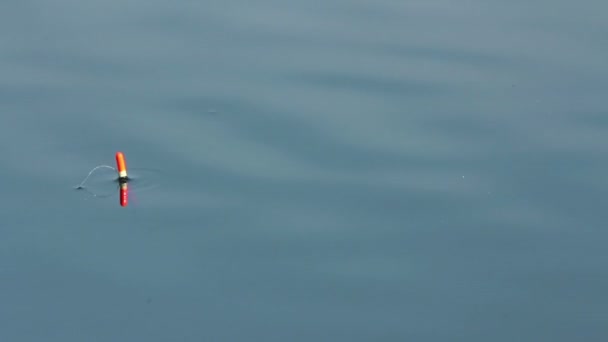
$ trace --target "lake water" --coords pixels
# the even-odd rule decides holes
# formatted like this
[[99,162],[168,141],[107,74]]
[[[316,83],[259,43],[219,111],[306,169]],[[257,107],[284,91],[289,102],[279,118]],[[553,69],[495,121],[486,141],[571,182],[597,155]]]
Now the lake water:
[[[608,337],[607,207],[608,175],[608,4],[604,1],[445,1],[188,1],[5,1],[0,4],[0,137],[2,192],[0,199],[0,341],[605,341]],[[124,151],[130,168],[143,170],[130,186],[129,207],[120,207],[112,171],[94,173],[92,182],[103,197],[74,189],[94,166],[114,163],[114,152]]]

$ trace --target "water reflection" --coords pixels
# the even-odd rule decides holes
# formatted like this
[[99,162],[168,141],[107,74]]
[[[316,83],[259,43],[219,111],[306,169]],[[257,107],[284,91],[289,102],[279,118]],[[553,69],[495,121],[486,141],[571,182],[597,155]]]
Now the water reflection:
[[119,184],[120,184],[119,188],[119,192],[120,206],[125,207],[127,206],[128,202],[128,179],[123,179],[125,180],[119,180]]

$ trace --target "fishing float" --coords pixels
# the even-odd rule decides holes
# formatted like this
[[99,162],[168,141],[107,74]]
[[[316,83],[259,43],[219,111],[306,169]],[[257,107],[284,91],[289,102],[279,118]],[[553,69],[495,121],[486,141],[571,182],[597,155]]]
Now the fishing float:
[[128,203],[128,182],[129,178],[128,178],[125,158],[123,153],[119,151],[115,155],[118,174],[118,181],[120,186],[119,197],[121,207],[126,207]]
[[128,178],[126,164],[125,158],[123,153],[119,151],[120,152],[117,152],[115,156],[116,158],[116,162],[118,173],[118,178],[119,182],[124,183],[128,182]]

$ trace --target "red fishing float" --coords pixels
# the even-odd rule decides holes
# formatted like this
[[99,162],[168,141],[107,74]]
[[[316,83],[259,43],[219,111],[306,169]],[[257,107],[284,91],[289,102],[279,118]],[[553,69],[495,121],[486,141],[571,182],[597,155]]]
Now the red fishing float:
[[125,158],[123,152],[117,152],[115,156],[116,157],[116,161],[118,173],[118,179],[120,187],[119,198],[121,207],[126,207],[128,203],[128,178]]
[[116,156],[117,169],[118,171],[119,181],[124,181],[128,180],[126,164],[125,158],[123,153],[121,152],[117,152],[115,158]]

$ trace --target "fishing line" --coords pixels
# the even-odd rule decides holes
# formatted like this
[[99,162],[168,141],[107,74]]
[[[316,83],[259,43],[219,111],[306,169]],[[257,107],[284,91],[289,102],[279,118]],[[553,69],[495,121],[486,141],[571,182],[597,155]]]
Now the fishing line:
[[97,170],[103,168],[107,168],[115,171],[117,170],[113,167],[108,165],[98,165],[92,169],[84,179],[79,185],[75,187],[78,190],[85,189],[85,186],[84,186],[86,182],[93,173]]

